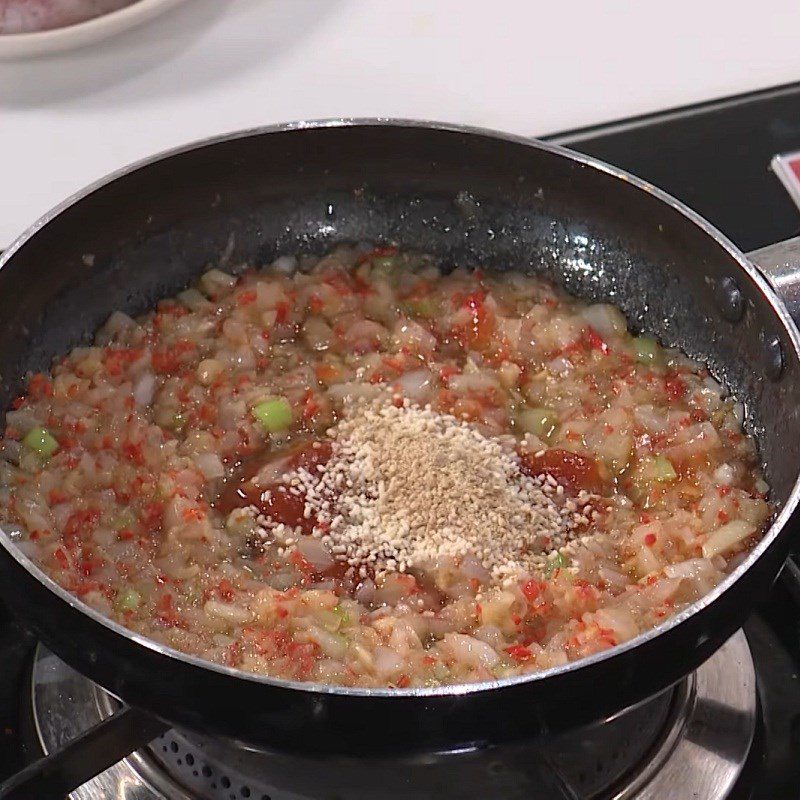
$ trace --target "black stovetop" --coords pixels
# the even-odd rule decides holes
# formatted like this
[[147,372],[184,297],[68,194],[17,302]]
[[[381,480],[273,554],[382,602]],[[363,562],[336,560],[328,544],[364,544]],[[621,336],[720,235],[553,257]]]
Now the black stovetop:
[[[769,167],[771,157],[778,153],[800,149],[800,84],[546,137],[624,168],[672,193],[709,219],[745,251],[797,234],[800,229],[800,214]],[[785,570],[769,601],[752,615],[745,628],[756,666],[761,712],[757,735],[748,764],[734,794],[735,800],[800,800],[800,577]],[[20,728],[24,705],[30,701],[24,696],[25,674],[31,663],[35,638],[21,629],[0,607],[0,780],[20,768],[25,758]]]

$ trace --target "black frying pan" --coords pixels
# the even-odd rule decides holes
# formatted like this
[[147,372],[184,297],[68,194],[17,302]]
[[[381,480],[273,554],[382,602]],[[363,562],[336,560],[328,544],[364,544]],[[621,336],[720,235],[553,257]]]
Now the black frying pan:
[[[778,511],[774,524],[745,562],[721,585],[689,609],[620,647],[565,666],[486,684],[398,690],[333,688],[266,678],[203,662],[139,637],[93,611],[48,579],[0,533],[0,593],[51,649],[76,668],[129,703],[170,723],[260,746],[361,754],[432,748],[542,734],[598,718],[654,694],[696,668],[739,627],[757,602],[765,598],[788,552],[800,461],[800,339],[785,307],[759,271],[708,223],[668,196],[625,173],[569,151],[520,138],[450,126],[383,121],[338,121],[263,129],[215,139],[148,160],[87,189],[39,221],[0,259],[0,407],[20,392],[25,371],[47,369],[52,358],[88,338],[114,308],[136,314],[179,289],[226,253],[230,264],[267,264],[278,254],[326,250],[339,241],[392,242],[438,255],[445,264],[521,267],[548,274],[576,294],[620,305],[633,325],[706,360],[716,376],[747,404],[749,427],[757,434]],[[154,731],[145,724],[138,735],[145,740]]]

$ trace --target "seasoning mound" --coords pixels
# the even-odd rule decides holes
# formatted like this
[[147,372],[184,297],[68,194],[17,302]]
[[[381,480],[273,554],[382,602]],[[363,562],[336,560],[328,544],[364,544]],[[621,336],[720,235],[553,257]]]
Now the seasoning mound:
[[296,471],[285,477],[292,489],[305,493],[305,517],[317,520],[312,535],[320,537],[334,555],[366,575],[368,566],[378,574],[427,565],[442,557],[462,557],[472,553],[491,574],[493,582],[504,582],[544,568],[549,552],[564,546],[586,528],[592,511],[585,492],[575,502],[552,477],[526,475],[511,440],[492,439],[453,416],[410,405],[377,401],[357,407],[328,433],[332,440],[332,457],[326,464]]

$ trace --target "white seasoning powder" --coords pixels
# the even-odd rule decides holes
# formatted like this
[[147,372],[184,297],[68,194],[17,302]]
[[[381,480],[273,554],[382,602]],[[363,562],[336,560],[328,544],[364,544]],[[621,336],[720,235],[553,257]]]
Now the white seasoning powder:
[[452,416],[404,403],[397,405],[383,400],[355,406],[349,415],[328,432],[332,440],[332,458],[312,471],[300,469],[284,477],[285,482],[305,493],[306,516],[316,519],[313,535],[320,537],[336,558],[360,569],[368,564],[378,575],[432,563],[441,556],[462,557],[473,553],[498,583],[545,568],[548,553],[562,547],[579,535],[591,515],[590,496],[583,493],[577,499],[564,497],[563,489],[549,475],[530,476],[522,472],[520,458],[509,443],[487,438],[467,423]]

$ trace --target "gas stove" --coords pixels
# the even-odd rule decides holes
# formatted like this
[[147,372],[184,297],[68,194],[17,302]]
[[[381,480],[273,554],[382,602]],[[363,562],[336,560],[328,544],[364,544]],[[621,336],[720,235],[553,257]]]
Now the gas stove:
[[[73,792],[73,800],[100,800],[111,797],[126,800],[183,800],[196,797],[217,800],[291,800],[338,797],[356,800],[379,797],[383,800],[446,796],[454,798],[497,797],[532,800],[610,797],[649,800],[671,796],[715,800],[728,797],[744,769],[756,729],[758,704],[754,663],[745,633],[739,632],[696,672],[665,693],[585,728],[552,738],[542,745],[482,746],[415,756],[367,761],[356,757],[318,760],[283,753],[248,750],[233,743],[210,739],[171,729],[144,749],[134,753]],[[114,712],[117,701],[41,647],[37,648],[31,674],[30,717],[37,741],[45,752],[58,748]]]
[[[183,730],[170,730],[76,789],[70,800],[261,800],[479,798],[591,800],[658,800],[668,798],[703,800],[768,800],[800,798],[800,569],[790,560],[768,601],[712,658],[681,683],[639,705],[588,726],[541,742],[498,746],[483,742],[456,750],[377,760],[358,757],[320,759],[279,752],[254,751],[233,742],[208,739]],[[775,154],[800,150],[800,84],[550,137],[554,141],[610,161],[660,185],[705,215],[746,251],[798,233],[800,214],[768,165]],[[118,701],[59,660],[0,610],[0,781],[29,761],[58,748],[114,713]]]

